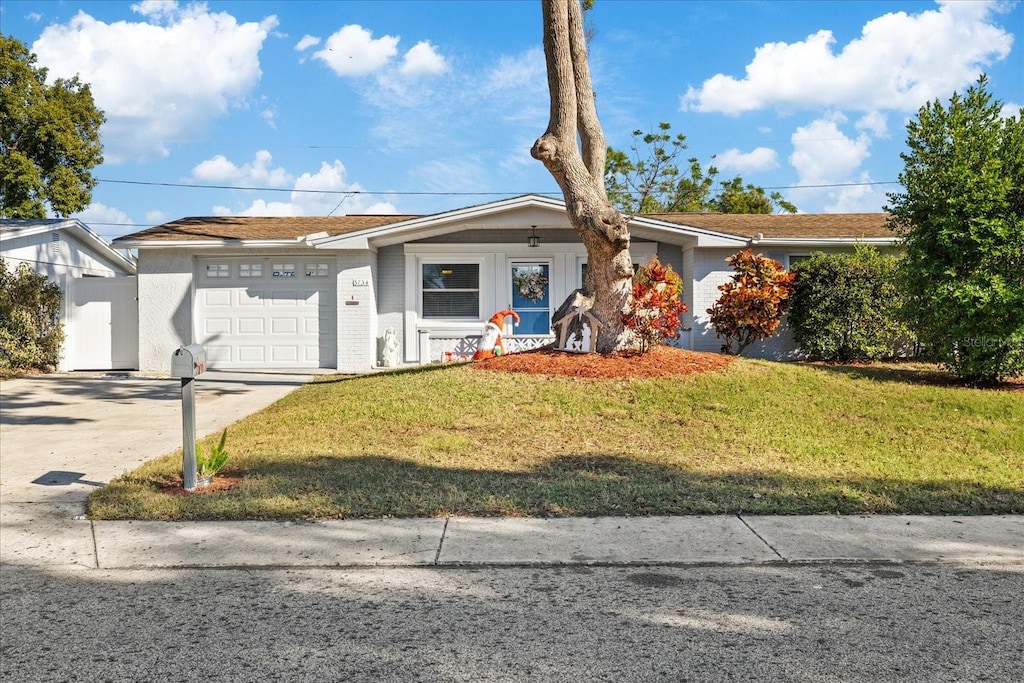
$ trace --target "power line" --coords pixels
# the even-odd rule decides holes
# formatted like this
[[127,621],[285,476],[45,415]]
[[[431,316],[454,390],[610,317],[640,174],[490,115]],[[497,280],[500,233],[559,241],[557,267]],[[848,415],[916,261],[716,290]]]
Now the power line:
[[[197,189],[238,190],[268,192],[306,193],[311,194],[427,196],[519,196],[529,194],[552,196],[561,196],[561,192],[547,191],[525,191],[521,192],[497,191],[400,191],[393,190],[381,191],[357,190],[324,190],[227,185],[198,184],[142,181],[96,178],[97,182],[101,183],[161,187]],[[898,181],[873,181],[871,182],[857,182],[776,186],[764,186],[760,189],[771,190],[817,189],[828,188],[886,185],[900,184]]]

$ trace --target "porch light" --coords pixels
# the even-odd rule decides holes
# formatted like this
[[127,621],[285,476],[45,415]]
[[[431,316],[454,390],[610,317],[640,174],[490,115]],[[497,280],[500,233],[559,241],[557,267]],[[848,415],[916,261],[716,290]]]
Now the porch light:
[[539,247],[539,237],[536,233],[536,225],[532,225],[531,228],[532,232],[528,237],[528,247]]

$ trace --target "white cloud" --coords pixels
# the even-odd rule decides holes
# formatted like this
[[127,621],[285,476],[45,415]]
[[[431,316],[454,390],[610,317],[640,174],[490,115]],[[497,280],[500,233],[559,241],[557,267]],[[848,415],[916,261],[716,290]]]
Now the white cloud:
[[[397,212],[394,205],[373,195],[363,194],[364,190],[359,183],[351,183],[346,180],[346,170],[342,162],[336,159],[333,163],[321,162],[320,168],[314,173],[308,172],[301,174],[294,182],[288,201],[270,201],[260,198],[251,201],[244,208],[234,209],[224,205],[216,205],[211,208],[214,215],[267,216],[317,216],[374,213],[388,214]],[[210,161],[209,169],[213,173],[219,172],[230,173],[234,165],[220,161],[221,157]]]
[[195,166],[192,172],[192,179],[199,182],[216,183],[228,183],[239,186],[257,186],[284,187],[290,184],[293,179],[283,167],[271,168],[272,156],[268,150],[259,150],[251,163],[245,163],[240,166],[235,164],[222,155],[218,155]]
[[84,223],[88,225],[93,224],[131,224],[132,222],[128,214],[119,209],[102,204],[103,203],[92,202],[81,212],[74,215]]
[[41,66],[49,67],[51,78],[77,75],[90,84],[95,101],[108,117],[102,131],[106,161],[112,162],[168,155],[170,143],[199,139],[212,120],[226,114],[231,107],[241,105],[262,77],[258,55],[270,30],[278,23],[276,17],[240,24],[230,14],[210,12],[205,4],[195,4],[179,9],[176,3],[142,2],[131,7],[147,20],[137,22],[119,21],[107,24],[81,11],[67,23],[48,26],[32,46]]
[[536,47],[518,55],[503,55],[495,66],[484,75],[482,89],[485,93],[521,91],[525,89],[532,91],[540,88],[547,92],[546,67],[542,48]]
[[118,236],[132,232],[135,228],[128,214],[119,209],[95,202],[91,202],[82,212],[73,215],[85,224],[94,232],[102,237],[108,242]]
[[992,22],[992,14],[1005,7],[997,2],[956,2],[940,0],[937,8],[910,15],[903,12],[888,13],[865,24],[860,36],[835,53],[835,38],[830,30],[821,30],[796,43],[769,43],[757,48],[742,80],[720,73],[708,79],[698,88],[690,87],[680,101],[681,109],[734,115],[764,108],[809,108],[832,107],[862,111],[885,109],[913,111],[925,103],[975,81],[985,67],[1009,55],[1014,36]]
[[866,113],[861,119],[856,122],[855,127],[859,130],[867,132],[877,139],[888,138],[888,126],[886,116],[878,111]]
[[1000,115],[1004,119],[1008,119],[1012,117],[1021,117],[1024,113],[1024,107],[1020,104],[1014,103],[1005,103],[1001,109]]
[[870,154],[870,137],[863,133],[855,139],[846,136],[839,128],[838,124],[846,122],[842,115],[835,115],[829,118],[817,119],[806,126],[798,127],[791,137],[794,150],[789,161],[798,172],[800,185],[834,183],[847,181]]
[[132,11],[144,16],[156,19],[168,19],[172,18],[178,8],[178,3],[174,0],[143,0],[143,2],[131,5]]
[[865,172],[856,177],[856,181],[860,183],[829,189],[825,194],[829,200],[823,207],[823,213],[875,213],[880,212],[887,202],[885,191],[878,186],[870,185],[871,179],[869,173]]
[[293,48],[297,51],[304,51],[321,43],[321,38],[310,35],[304,35],[302,38]]
[[147,224],[156,225],[166,222],[168,219],[168,214],[161,210],[150,210],[145,215],[145,220]]
[[434,46],[428,41],[420,41],[404,55],[400,72],[404,75],[410,76],[429,75],[437,75],[447,72],[449,67],[444,57],[438,53]]
[[358,25],[346,25],[328,38],[324,48],[312,55],[326,64],[339,76],[362,76],[375,72],[388,64],[397,54],[398,37],[386,35],[375,40],[370,31]]
[[778,156],[775,150],[764,147],[759,147],[745,154],[738,149],[732,148],[717,154],[713,164],[721,170],[731,170],[741,173],[771,170],[779,167]]
[[871,136],[863,131],[855,138],[848,137],[839,127],[848,121],[842,114],[834,114],[797,128],[791,137],[794,150],[789,160],[798,173],[797,185],[826,187],[803,187],[784,191],[786,198],[798,206],[823,205],[825,213],[844,212],[879,212],[885,202],[884,188],[871,185],[872,179],[869,172],[861,168],[866,159],[870,156]]

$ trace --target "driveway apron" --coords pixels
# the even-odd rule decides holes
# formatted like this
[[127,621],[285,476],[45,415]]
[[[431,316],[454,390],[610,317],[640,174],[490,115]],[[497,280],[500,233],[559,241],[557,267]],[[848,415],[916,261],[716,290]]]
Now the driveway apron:
[[[164,377],[90,373],[63,373],[0,381],[0,503],[5,505],[25,503],[81,504],[95,488],[153,458],[182,447],[181,380]],[[310,380],[311,374],[264,372],[213,372],[208,372],[196,379],[196,422],[198,438],[217,431],[273,403]]]

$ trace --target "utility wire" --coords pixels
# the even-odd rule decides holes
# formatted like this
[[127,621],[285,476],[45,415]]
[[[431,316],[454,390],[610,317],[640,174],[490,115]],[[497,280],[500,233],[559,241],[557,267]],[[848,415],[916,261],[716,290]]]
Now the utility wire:
[[[97,182],[101,183],[146,186],[202,189],[235,190],[320,194],[363,195],[435,196],[517,196],[531,194],[554,196],[561,196],[561,192],[550,191],[538,192],[479,191],[475,192],[457,191],[411,191],[327,190],[299,189],[247,186],[157,182],[96,178]],[[857,182],[776,186],[762,186],[763,190],[804,189],[889,185],[899,184],[898,181],[873,181],[871,182]]]

